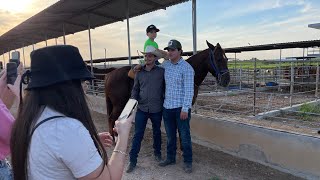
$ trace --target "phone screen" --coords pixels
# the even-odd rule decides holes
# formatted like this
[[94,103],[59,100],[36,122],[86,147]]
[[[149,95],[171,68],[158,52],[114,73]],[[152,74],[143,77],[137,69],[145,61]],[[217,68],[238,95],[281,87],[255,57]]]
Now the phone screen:
[[137,107],[138,103],[135,99],[129,99],[129,100],[126,105],[118,119],[120,120],[128,118],[131,114],[133,110]]
[[16,60],[20,61],[20,52],[18,51],[13,52],[11,53],[12,59],[16,59]]
[[17,64],[13,62],[9,62],[8,64],[7,62],[7,84],[11,84],[13,85],[17,77]]

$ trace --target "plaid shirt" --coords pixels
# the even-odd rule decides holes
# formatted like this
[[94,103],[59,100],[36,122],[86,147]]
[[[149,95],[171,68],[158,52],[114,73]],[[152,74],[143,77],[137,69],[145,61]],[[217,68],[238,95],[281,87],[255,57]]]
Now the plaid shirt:
[[164,107],[167,109],[171,109],[178,108],[182,107],[182,111],[184,112],[188,112],[192,105],[192,101],[194,93],[194,71],[191,65],[182,58],[175,64],[173,64],[170,60],[168,61],[163,61],[162,66],[165,70],[165,94]]

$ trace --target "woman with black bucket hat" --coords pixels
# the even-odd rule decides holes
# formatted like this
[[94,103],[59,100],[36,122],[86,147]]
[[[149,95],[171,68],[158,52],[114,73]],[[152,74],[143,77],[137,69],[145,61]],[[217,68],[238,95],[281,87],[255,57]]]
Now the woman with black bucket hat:
[[[121,179],[123,171],[129,134],[132,123],[135,113],[128,119],[116,122],[116,126],[114,130],[118,133],[118,140],[113,153],[109,161],[108,160],[105,148],[110,146],[112,142],[111,136],[106,133],[102,133],[98,134],[91,117],[90,112],[85,99],[85,95],[81,85],[81,81],[90,80],[93,78],[92,74],[88,71],[77,48],[72,46],[61,45],[63,46],[52,46],[36,50],[31,53],[31,70],[26,72],[22,78],[22,83],[28,83],[23,101],[21,98],[20,103],[18,116],[12,130],[11,144],[13,173],[15,180],[73,179]],[[24,79],[30,79],[30,82],[25,82]]]

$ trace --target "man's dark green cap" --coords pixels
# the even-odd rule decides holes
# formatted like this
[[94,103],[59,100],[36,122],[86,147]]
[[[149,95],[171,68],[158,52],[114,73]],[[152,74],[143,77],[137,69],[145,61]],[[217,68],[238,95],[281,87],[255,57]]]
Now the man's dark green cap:
[[171,39],[168,43],[168,46],[164,48],[164,50],[173,49],[182,49],[181,43],[178,41],[174,39],[172,41]]

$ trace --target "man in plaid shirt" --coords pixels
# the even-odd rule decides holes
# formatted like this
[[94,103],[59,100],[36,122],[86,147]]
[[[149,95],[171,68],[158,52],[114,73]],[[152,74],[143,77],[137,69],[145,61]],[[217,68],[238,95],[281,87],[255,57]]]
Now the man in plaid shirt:
[[190,126],[191,112],[192,100],[194,93],[194,71],[191,65],[187,62],[181,57],[182,51],[182,47],[180,42],[176,40],[170,40],[167,47],[164,49],[168,51],[169,56],[170,60],[162,62],[162,66],[165,70],[165,96],[163,114],[163,118],[166,131],[167,135],[167,156],[166,160],[162,161],[159,165],[164,167],[168,165],[175,164],[176,160],[176,151],[177,147],[176,142],[177,140],[176,135],[177,129],[181,137],[183,151],[184,163],[183,168],[185,172],[190,173],[192,172],[192,146],[190,132]]

